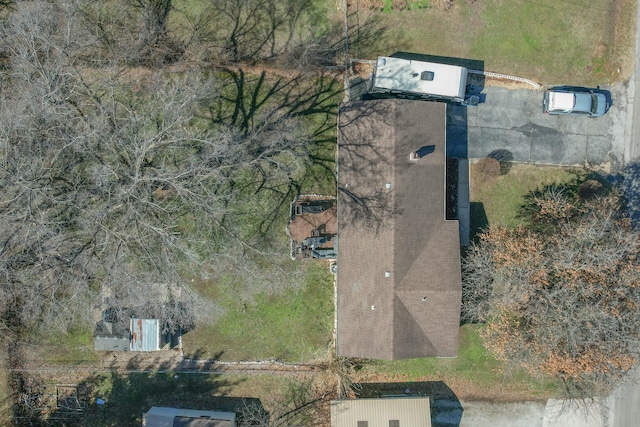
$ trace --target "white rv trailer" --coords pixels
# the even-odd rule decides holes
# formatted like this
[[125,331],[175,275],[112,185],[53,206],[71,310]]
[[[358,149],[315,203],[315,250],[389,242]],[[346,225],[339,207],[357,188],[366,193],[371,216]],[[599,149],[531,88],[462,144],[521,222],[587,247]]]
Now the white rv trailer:
[[439,63],[427,62],[391,57],[378,57],[371,87],[371,93],[403,94],[430,99],[440,99],[461,102],[465,100],[468,70],[464,67],[450,65]]

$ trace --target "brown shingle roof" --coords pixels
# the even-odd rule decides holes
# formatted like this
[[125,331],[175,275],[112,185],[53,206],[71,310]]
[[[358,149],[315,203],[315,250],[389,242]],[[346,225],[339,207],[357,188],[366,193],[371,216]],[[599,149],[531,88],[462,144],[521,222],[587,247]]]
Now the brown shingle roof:
[[[339,119],[338,176],[338,236],[339,240],[337,290],[337,350],[339,355],[364,358],[395,359],[431,356],[455,356],[457,352],[461,294],[460,250],[457,221],[445,221],[445,126],[446,104],[401,100],[355,101],[341,106]],[[409,160],[410,153],[419,150],[423,157],[416,161]]]

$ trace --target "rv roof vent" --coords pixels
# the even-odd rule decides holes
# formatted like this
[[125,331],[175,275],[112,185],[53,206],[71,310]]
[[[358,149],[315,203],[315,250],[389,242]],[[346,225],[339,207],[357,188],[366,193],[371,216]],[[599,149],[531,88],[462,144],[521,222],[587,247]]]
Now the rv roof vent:
[[421,80],[432,81],[434,80],[434,77],[435,73],[431,71],[423,71],[421,74]]

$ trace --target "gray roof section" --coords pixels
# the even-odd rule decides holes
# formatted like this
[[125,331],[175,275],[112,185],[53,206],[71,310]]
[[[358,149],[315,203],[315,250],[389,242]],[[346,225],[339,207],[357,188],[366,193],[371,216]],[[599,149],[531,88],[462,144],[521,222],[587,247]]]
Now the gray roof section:
[[[407,358],[433,356],[451,357],[457,354],[461,296],[460,248],[458,221],[445,221],[445,136],[446,104],[440,103],[401,100],[354,101],[340,106],[338,139],[338,233],[339,241],[337,283],[337,352],[342,356],[392,360]],[[424,154],[417,160],[410,160],[410,154],[416,150]]]
[[106,336],[96,336],[94,339],[95,351],[128,351],[129,349],[130,342],[128,337]]

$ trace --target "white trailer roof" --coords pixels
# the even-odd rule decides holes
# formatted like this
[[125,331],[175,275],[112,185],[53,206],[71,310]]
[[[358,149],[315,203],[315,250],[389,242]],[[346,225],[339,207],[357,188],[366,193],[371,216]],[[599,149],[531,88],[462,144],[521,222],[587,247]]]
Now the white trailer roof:
[[408,92],[429,94],[446,97],[464,97],[465,91],[467,68],[444,64],[419,61],[390,57],[378,57],[375,74],[374,89],[391,90],[396,90]]

